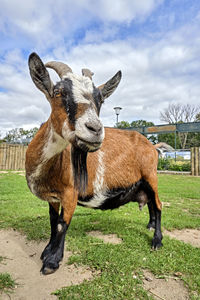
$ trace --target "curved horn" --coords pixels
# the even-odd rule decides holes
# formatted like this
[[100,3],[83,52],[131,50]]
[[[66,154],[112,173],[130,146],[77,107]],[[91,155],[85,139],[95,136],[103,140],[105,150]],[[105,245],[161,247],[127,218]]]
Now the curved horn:
[[88,77],[92,80],[92,75],[93,77],[94,73],[88,69],[82,69],[82,75]]
[[73,73],[72,72],[72,69],[67,65],[61,62],[53,61],[47,63],[44,65],[48,68],[51,68],[55,70],[61,79],[69,72]]

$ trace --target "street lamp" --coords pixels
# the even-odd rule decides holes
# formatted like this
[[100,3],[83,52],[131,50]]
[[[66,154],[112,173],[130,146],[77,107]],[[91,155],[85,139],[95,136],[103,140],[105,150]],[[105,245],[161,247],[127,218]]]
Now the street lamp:
[[118,128],[118,117],[120,113],[120,110],[123,108],[119,107],[114,107],[115,112],[116,116],[116,124]]

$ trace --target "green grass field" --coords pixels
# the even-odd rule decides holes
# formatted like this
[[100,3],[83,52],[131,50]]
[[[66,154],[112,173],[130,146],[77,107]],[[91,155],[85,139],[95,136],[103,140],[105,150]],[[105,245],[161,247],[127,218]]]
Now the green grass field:
[[[151,241],[153,234],[146,229],[148,221],[148,211],[146,206],[140,213],[137,203],[130,203],[116,210],[105,212],[78,207],[77,208],[67,234],[66,241],[67,249],[75,253],[70,257],[69,264],[75,263],[88,266],[101,272],[91,281],[86,281],[79,285],[65,288],[56,292],[58,299],[151,299],[143,288],[141,276],[143,269],[147,269],[156,275],[167,276],[173,276],[176,271],[182,274],[181,278],[190,291],[190,299],[199,299],[200,291],[200,249],[168,237],[164,236],[162,248],[158,251],[151,251]],[[34,197],[28,190],[24,177],[16,174],[0,174],[0,228],[14,228],[25,234],[28,239],[41,240],[48,239],[50,231],[48,213],[48,204]],[[159,175],[159,193],[161,201],[171,204],[164,207],[162,217],[162,227],[169,230],[187,228],[200,228],[200,179],[196,177],[168,175]],[[90,230],[96,230],[106,233],[114,233],[124,241],[118,245],[106,244],[86,234]]]

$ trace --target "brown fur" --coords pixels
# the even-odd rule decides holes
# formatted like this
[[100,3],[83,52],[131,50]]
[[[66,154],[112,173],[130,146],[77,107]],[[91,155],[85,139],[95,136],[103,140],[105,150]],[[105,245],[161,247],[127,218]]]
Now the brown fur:
[[[155,148],[145,137],[138,133],[133,131],[128,131],[106,128],[105,131],[105,137],[100,151],[104,152],[105,175],[104,179],[109,189],[118,188],[126,188],[143,178],[148,182],[154,191],[157,208],[161,210],[162,206],[158,196],[157,183],[157,167],[158,155]],[[78,195],[73,186],[73,178],[72,174],[70,152],[71,146],[68,146],[64,151],[49,161],[44,166],[43,178],[41,178],[38,187],[38,196],[43,199],[51,202],[51,198],[54,197],[58,199],[67,214],[64,214],[64,220],[68,223],[72,216],[77,203]],[[29,146],[27,153],[26,168],[28,174],[33,168],[33,160],[37,165],[38,161],[38,155],[41,151],[39,141],[43,141],[45,134],[44,132],[49,124],[46,123],[38,133]],[[93,195],[93,184],[98,166],[98,151],[93,153],[88,153],[87,165],[88,171],[88,185],[86,193],[89,195]]]

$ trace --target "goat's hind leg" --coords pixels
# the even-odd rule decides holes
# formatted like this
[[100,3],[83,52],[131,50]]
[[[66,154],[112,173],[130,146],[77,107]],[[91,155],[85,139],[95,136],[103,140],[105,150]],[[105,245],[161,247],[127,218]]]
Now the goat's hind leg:
[[149,212],[149,224],[148,222],[147,227],[150,231],[151,230],[155,229],[155,217],[156,219],[155,214],[155,209],[154,209],[152,201],[151,201],[147,203]]
[[159,248],[163,245],[162,242],[162,238],[163,238],[161,230],[161,210],[160,210],[157,208],[155,203],[153,203],[155,215],[155,229],[154,236],[152,240],[152,249],[157,250]]
[[162,238],[163,238],[161,230],[161,213],[162,205],[160,201],[158,196],[157,185],[157,180],[151,178],[151,179],[148,180],[148,184],[146,186],[146,191],[148,194],[149,201],[148,204],[149,212],[150,216],[150,220],[147,226],[150,230],[150,228],[155,228],[154,237],[153,235],[152,244],[152,249],[156,250],[162,246]]

